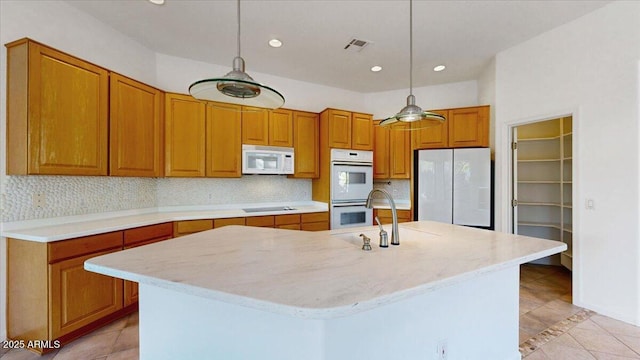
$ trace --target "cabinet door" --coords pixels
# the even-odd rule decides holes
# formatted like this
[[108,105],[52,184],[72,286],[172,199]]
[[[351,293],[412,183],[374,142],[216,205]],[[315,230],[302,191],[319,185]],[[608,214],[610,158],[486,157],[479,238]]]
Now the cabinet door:
[[123,285],[122,280],[84,270],[84,262],[90,258],[108,253],[109,252],[100,252],[70,259],[49,265],[50,297],[50,315],[51,337],[54,339],[69,333],[81,327],[115,312],[123,307]]
[[293,113],[291,110],[281,109],[277,109],[269,112],[269,129],[268,133],[269,141],[269,145],[273,146],[292,147],[293,145]]
[[319,177],[319,133],[318,114],[312,113],[300,112],[296,111],[293,115],[293,130],[294,134],[293,138],[294,156],[294,169],[295,173],[290,177],[299,178],[315,178]]
[[34,174],[82,175],[107,175],[108,137],[108,72],[104,69],[30,41],[23,40],[7,46],[8,62],[7,105],[7,173],[19,175]]
[[205,138],[206,107],[204,102],[196,100],[191,97],[177,94],[166,94],[165,101],[165,177],[205,177]]
[[389,163],[390,165],[389,154],[390,129],[379,125],[379,120],[374,123],[374,149],[373,170],[374,178],[379,179],[388,179],[390,176]]
[[488,147],[489,111],[489,106],[482,106],[469,108],[453,109],[449,111],[449,147]]
[[413,145],[413,149],[444,148],[449,147],[449,111],[445,110],[429,110],[432,112],[445,116],[446,120],[445,122],[438,124],[429,124],[426,127],[424,122],[417,122],[412,124],[413,130],[412,129]]
[[390,178],[399,179],[409,179],[411,174],[411,161],[410,130],[410,124],[395,124],[390,131],[389,152],[389,164]]
[[206,131],[207,135],[206,144],[206,173],[208,177],[241,177],[241,151],[242,131],[240,106],[231,104],[211,102],[207,104],[207,116]]
[[355,150],[373,150],[374,133],[372,120],[372,116],[366,114],[352,113],[352,137],[351,148]]
[[164,131],[162,109],[163,96],[160,90],[111,72],[110,94],[110,175],[123,176],[157,177],[162,175]]
[[332,148],[338,148],[351,149],[352,133],[352,121],[350,112],[332,109],[328,109],[326,114],[327,116],[329,135],[328,133],[329,147]]
[[266,109],[244,106],[242,109],[242,144],[263,145],[269,145],[269,113]]

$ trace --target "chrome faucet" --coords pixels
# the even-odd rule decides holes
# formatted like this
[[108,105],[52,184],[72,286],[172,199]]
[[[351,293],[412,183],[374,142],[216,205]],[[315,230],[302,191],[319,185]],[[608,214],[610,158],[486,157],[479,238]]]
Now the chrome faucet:
[[366,208],[373,208],[373,195],[377,192],[381,193],[387,198],[391,208],[392,214],[392,226],[391,245],[400,245],[399,238],[398,224],[397,213],[395,203],[393,199],[390,194],[386,191],[381,189],[373,189],[368,195],[366,203]]

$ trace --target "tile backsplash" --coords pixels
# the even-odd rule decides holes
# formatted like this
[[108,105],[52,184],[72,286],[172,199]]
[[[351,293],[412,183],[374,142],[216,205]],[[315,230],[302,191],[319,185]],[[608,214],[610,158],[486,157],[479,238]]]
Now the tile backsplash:
[[385,190],[397,201],[410,201],[410,180],[398,179],[390,179],[388,180],[374,180],[374,188],[377,188]]
[[[96,213],[154,207],[157,203],[156,179],[150,178],[71,176],[6,176],[3,189],[0,221],[7,222]],[[39,194],[42,203],[37,207],[33,198]]]
[[[212,205],[242,203],[298,201],[311,201],[311,180],[289,179],[284,176],[245,176],[239,179],[195,178],[150,178],[67,176],[6,176],[2,189],[0,208],[0,221],[6,222],[48,218],[167,206],[188,205]],[[41,203],[37,205],[34,196],[39,196]]]
[[311,201],[311,180],[297,179],[290,179],[285,176],[273,175],[248,175],[238,179],[228,179],[218,178],[212,179],[184,178],[168,178],[158,179],[158,206],[207,205],[233,204],[267,202],[304,201]]

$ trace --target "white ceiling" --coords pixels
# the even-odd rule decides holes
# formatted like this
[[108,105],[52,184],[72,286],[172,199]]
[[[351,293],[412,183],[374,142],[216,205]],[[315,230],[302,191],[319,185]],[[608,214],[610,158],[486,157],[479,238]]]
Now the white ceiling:
[[[361,92],[373,92],[409,88],[409,0],[342,1],[338,0],[242,0],[241,5],[242,56],[245,60],[247,74],[258,72]],[[477,79],[480,73],[496,53],[570,21],[605,5],[611,1],[435,1],[415,0],[413,5],[414,19],[414,87]],[[86,12],[156,52],[230,67],[237,50],[237,35],[236,0],[167,0],[161,7],[144,0],[67,0],[69,4]],[[345,45],[354,38],[371,41],[360,53],[344,49]],[[266,42],[275,36],[285,44],[279,49],[270,48]],[[447,70],[438,73],[431,71],[436,64],[446,64]],[[383,71],[374,74],[369,70],[372,65],[383,65]],[[217,77],[225,74],[210,74]]]

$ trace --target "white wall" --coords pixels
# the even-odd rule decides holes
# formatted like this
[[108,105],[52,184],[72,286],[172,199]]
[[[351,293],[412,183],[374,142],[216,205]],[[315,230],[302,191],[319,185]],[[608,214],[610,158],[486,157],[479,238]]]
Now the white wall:
[[[420,106],[423,110],[452,108],[478,105],[478,85],[475,80],[462,82],[431,86],[416,88],[413,89],[413,93],[416,98],[416,105]],[[383,119],[397,114],[406,104],[406,99],[409,94],[409,88],[397,90],[364,94],[364,105],[368,112],[373,114],[374,119]]]
[[492,159],[495,152],[495,110],[496,88],[496,83],[495,79],[496,75],[496,66],[495,59],[492,59],[491,61],[484,70],[478,80],[478,101],[480,105],[490,105],[489,145],[492,153]]
[[[363,97],[361,93],[299,81],[251,71],[251,67],[246,67],[246,72],[256,81],[278,90],[285,98],[284,108],[316,112],[320,112],[327,107],[363,112],[367,111],[363,101]],[[156,58],[158,87],[166,91],[188,94],[188,88],[193,82],[206,78],[223,76],[232,69],[228,66],[221,66],[163,54],[158,54]]]
[[[639,325],[640,269],[639,192],[639,117],[638,100],[639,94],[638,63],[640,56],[640,2],[615,2],[592,13],[498,54],[496,58],[496,176],[498,193],[497,204],[497,228],[507,231],[510,207],[500,205],[508,203],[509,156],[508,125],[538,119],[573,113],[574,135],[573,185],[574,302],[603,314]],[[585,199],[594,199],[595,210],[584,210]]]

